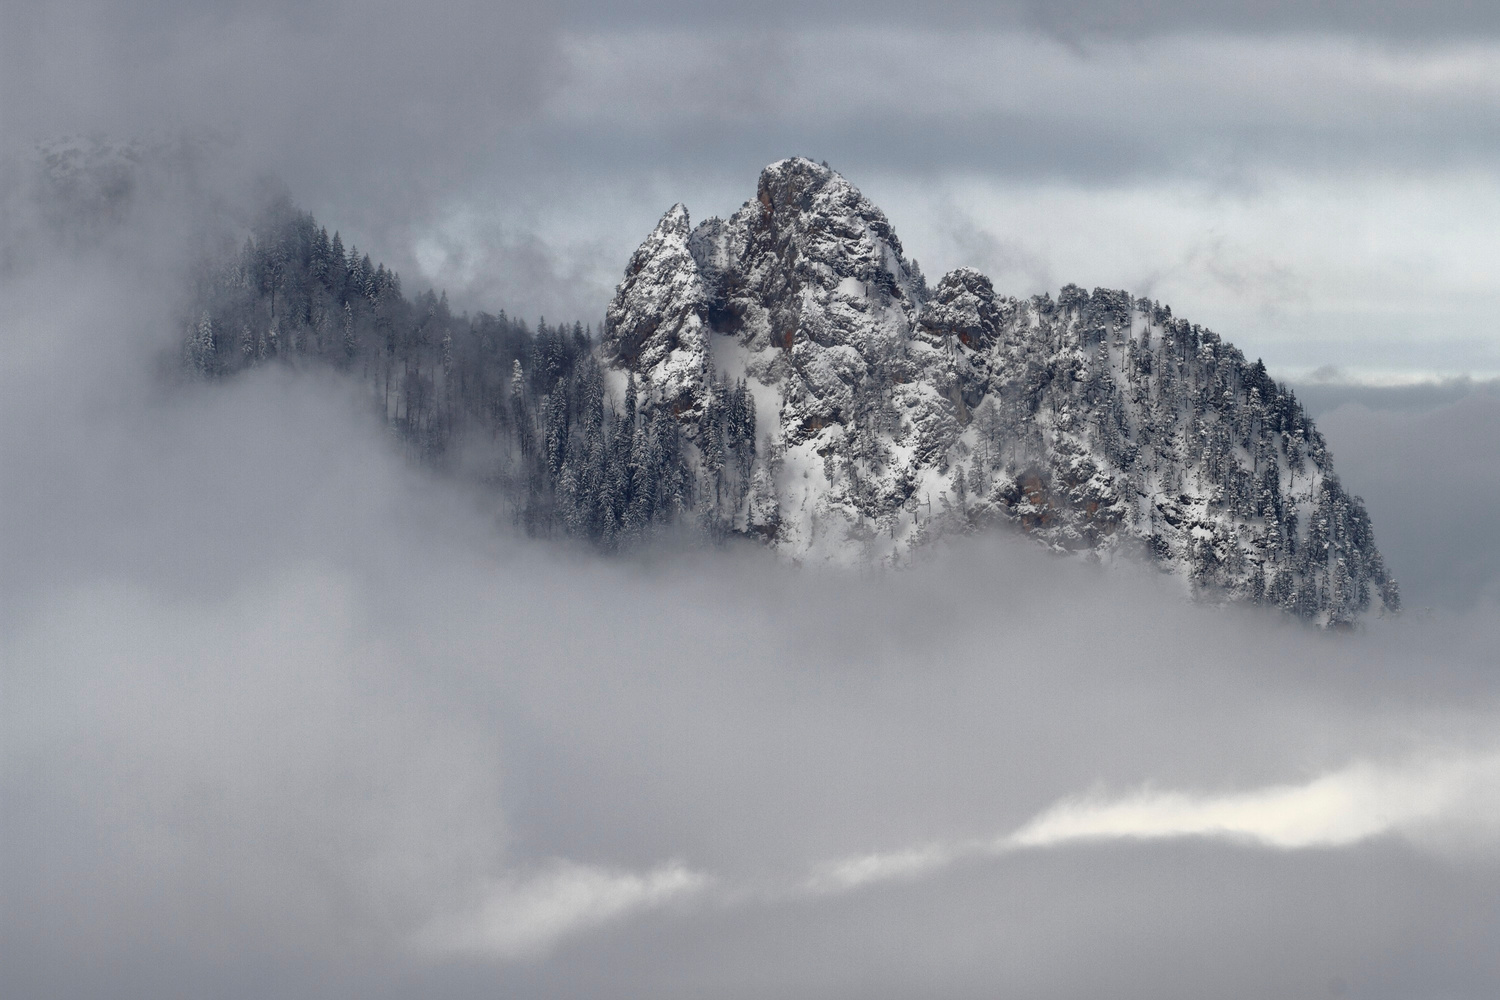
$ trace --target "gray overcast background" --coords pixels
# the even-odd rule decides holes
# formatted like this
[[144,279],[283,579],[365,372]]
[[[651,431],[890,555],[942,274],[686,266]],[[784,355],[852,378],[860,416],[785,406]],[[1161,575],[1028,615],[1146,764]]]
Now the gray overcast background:
[[[60,4],[13,0],[0,13],[0,131],[8,150],[55,134],[214,135],[206,161],[142,180],[103,220],[34,198],[22,168],[0,175],[0,993],[9,998],[788,997],[1486,998],[1500,990],[1500,634],[1500,396],[1495,331],[1500,12],[1482,4],[938,4],[565,4],[542,11],[506,4]],[[972,262],[1018,293],[1079,281],[1152,293],[1303,383],[1346,487],[1363,496],[1412,612],[1354,634],[1320,635],[1263,614],[1192,607],[1156,577],[1056,560],[999,537],[886,577],[794,570],[757,551],[664,551],[619,561],[529,542],[494,524],[483,497],[404,464],[349,386],[331,377],[266,369],[227,384],[180,386],[160,378],[202,212],[233,213],[267,170],[345,237],[472,307],[596,319],[629,252],[671,202],[726,213],[751,194],[760,165],[793,152],[828,159],[883,206],[929,274]],[[1394,389],[1370,382],[1473,373]]]
[[624,260],[667,205],[682,199],[697,217],[731,211],[752,194],[759,167],[792,153],[827,159],[881,204],[931,276],[962,263],[989,270],[1000,288],[1030,295],[1071,281],[1147,292],[1222,333],[1287,376],[1335,364],[1349,376],[1389,379],[1500,372],[1493,234],[1500,229],[1500,12],[1485,3],[885,3],[405,3],[316,0],[312,3],[66,3],[14,0],[0,35],[0,129],[11,141],[75,132],[127,135],[209,129],[228,140],[233,158],[280,174],[301,202],[415,279],[442,284],[464,305],[597,321]]

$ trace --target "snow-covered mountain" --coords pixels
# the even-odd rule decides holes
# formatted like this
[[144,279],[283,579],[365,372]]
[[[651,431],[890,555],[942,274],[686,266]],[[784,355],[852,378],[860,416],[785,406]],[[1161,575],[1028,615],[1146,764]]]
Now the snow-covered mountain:
[[[416,457],[475,476],[493,489],[498,512],[533,534],[567,533],[611,550],[640,543],[668,524],[758,538],[794,560],[903,565],[936,538],[999,527],[1026,532],[1050,548],[1108,561],[1129,557],[1153,560],[1197,596],[1271,604],[1325,625],[1399,607],[1362,502],[1340,486],[1324,441],[1290,391],[1212,332],[1174,317],[1166,306],[1118,291],[1065,286],[1059,295],[1020,300],[997,294],[987,276],[959,268],[930,288],[880,210],[828,166],[791,158],[765,168],[754,197],[730,217],[691,224],[686,208],[674,205],[631,258],[598,339],[581,325],[532,328],[504,314],[457,315],[432,291],[407,298],[397,276],[282,199],[270,205],[249,235],[221,234],[217,250],[206,252],[183,323],[182,371],[213,380],[264,364],[333,365],[366,385],[372,405]],[[49,171],[64,196],[77,187],[68,171]]]
[[683,437],[699,515],[722,530],[757,534],[797,559],[901,563],[934,537],[1009,523],[1056,549],[1106,558],[1141,554],[1182,579],[1198,595],[1272,603],[1325,624],[1347,623],[1366,611],[1398,608],[1398,589],[1385,570],[1364,505],[1339,484],[1324,440],[1290,392],[1217,334],[1175,317],[1167,306],[1119,291],[1065,286],[1058,295],[1021,300],[997,294],[987,276],[956,269],[930,288],[880,210],[828,166],[797,158],[773,163],[761,173],[755,197],[730,217],[691,224],[685,207],[674,205],[635,253],[611,304],[600,348],[616,393],[634,392],[627,409],[670,411]]

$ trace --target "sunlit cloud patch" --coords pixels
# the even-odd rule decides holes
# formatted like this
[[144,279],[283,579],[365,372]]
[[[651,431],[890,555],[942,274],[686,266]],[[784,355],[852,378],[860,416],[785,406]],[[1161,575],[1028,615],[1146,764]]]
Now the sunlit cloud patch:
[[1388,834],[1421,834],[1441,826],[1493,822],[1494,791],[1500,787],[1500,757],[1484,756],[1385,768],[1362,763],[1297,784],[1283,784],[1229,794],[1195,794],[1147,789],[1117,797],[1094,795],[1068,798],[1054,804],[1001,843],[1021,848],[1044,848],[1080,841],[1143,840],[1188,837],[1220,838],[1280,849],[1347,846]]

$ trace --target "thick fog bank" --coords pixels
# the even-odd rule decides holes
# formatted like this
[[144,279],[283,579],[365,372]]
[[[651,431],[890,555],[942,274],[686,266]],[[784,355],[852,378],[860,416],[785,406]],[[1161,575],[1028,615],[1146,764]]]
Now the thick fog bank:
[[[0,789],[0,993],[7,997],[948,996],[1490,996],[1500,973],[1492,944],[1500,930],[1500,707],[1493,594],[1467,590],[1440,615],[1373,622],[1355,633],[1319,634],[1266,613],[1197,607],[1152,573],[1055,559],[1012,537],[968,539],[901,573],[858,575],[781,565],[753,546],[648,552],[609,561],[515,535],[479,493],[426,474],[403,461],[353,387],[330,376],[269,369],[227,384],[183,385],[161,377],[180,259],[161,242],[120,240],[99,250],[60,246],[14,265],[0,288]],[[1500,475],[1478,403],[1423,414],[1334,412],[1326,425],[1347,487],[1369,498],[1380,543],[1394,551],[1493,552],[1494,524],[1468,498],[1492,495]],[[1396,485],[1445,483],[1448,515],[1414,521]]]

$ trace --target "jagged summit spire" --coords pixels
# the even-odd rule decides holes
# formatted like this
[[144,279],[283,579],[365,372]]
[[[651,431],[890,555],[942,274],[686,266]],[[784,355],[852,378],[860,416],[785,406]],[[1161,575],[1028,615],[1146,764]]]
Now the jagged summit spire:
[[689,213],[685,205],[679,202],[673,205],[664,213],[653,232],[653,237],[679,236],[685,239],[691,230]]
[[705,306],[707,297],[699,270],[689,247],[690,223],[687,209],[679,202],[666,211],[648,238],[633,255],[608,311],[600,349],[606,360],[653,375],[657,391],[680,412],[696,412],[708,357]]
[[778,161],[765,167],[759,175],[756,200],[776,225],[810,225],[818,229],[830,221],[852,223],[869,230],[872,236],[888,246],[905,269],[901,244],[884,213],[843,176],[825,164],[798,157]]
[[777,161],[765,167],[760,173],[757,186],[757,200],[770,211],[807,207],[807,203],[817,191],[832,183],[852,190],[853,186],[839,174],[826,165],[801,157],[794,157]]

